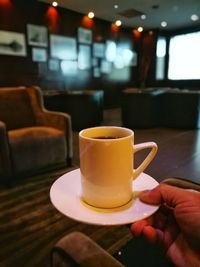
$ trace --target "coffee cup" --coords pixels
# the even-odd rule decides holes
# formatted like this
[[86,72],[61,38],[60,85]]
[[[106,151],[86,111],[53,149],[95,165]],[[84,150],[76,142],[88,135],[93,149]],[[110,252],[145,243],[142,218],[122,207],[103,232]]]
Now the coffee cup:
[[[155,157],[157,150],[157,144],[153,142],[146,142],[138,144],[134,144],[134,132],[130,129],[122,127],[108,126],[101,126],[85,129],[79,132],[80,167],[81,177],[81,187],[82,191],[81,196],[82,200],[87,204],[97,208],[103,208],[110,209],[123,206],[133,199],[133,195],[132,182],[143,172],[153,159]],[[135,169],[134,166],[134,159],[136,152],[144,149],[150,149],[150,151],[141,164]]]

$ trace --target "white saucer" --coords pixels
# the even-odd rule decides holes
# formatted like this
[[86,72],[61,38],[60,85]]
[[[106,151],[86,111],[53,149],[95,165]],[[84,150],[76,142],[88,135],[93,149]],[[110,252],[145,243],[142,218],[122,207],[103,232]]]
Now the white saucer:
[[[150,205],[141,202],[137,197],[126,209],[109,212],[104,212],[89,208],[83,204],[80,197],[81,193],[80,174],[80,169],[76,169],[63,175],[54,182],[50,190],[50,198],[52,203],[58,211],[71,218],[75,220],[89,224],[102,225],[119,225],[132,223],[147,217],[153,214],[158,208],[158,206]],[[142,172],[138,177],[133,183],[133,192],[136,192],[148,189],[152,189],[158,185],[158,182],[150,176]]]

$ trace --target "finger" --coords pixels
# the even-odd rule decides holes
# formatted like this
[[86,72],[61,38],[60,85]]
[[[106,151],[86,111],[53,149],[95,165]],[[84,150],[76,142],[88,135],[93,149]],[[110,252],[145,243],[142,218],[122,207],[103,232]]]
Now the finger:
[[140,193],[139,197],[141,201],[151,204],[158,205],[165,203],[169,206],[172,207],[174,207],[180,203],[188,199],[188,192],[183,189],[181,189],[171,186],[165,184],[161,184],[152,190],[147,190]]
[[143,234],[149,242],[153,244],[157,242],[157,230],[151,226],[147,226],[143,228]]
[[133,235],[136,236],[140,236],[142,234],[144,227],[148,225],[149,224],[147,220],[143,220],[136,222],[131,225],[130,229]]
[[158,211],[158,212],[154,214],[153,218],[153,222],[152,225],[153,226],[158,229],[162,230],[165,229],[167,222],[167,217],[166,215],[161,212],[163,211]]
[[162,247],[166,249],[167,248],[168,248],[166,243],[165,242],[165,232],[162,231],[151,226],[146,226],[143,230],[143,234],[148,241],[152,244],[158,244]]
[[173,216],[170,216],[168,219],[168,223],[166,227],[165,232],[164,238],[165,248],[168,248],[174,241],[177,237],[180,232],[179,226],[178,225]]

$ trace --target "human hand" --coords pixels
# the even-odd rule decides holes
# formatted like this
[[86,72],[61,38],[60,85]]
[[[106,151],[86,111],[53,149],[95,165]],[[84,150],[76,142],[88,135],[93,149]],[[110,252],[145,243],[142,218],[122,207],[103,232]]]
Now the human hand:
[[144,235],[150,242],[159,244],[164,248],[166,255],[176,266],[183,267],[200,267],[200,193],[198,192],[181,189],[164,184],[160,184],[154,190],[141,192],[140,199],[144,202],[150,204],[161,205],[158,211],[151,217],[137,222],[131,225],[131,231],[135,236]]

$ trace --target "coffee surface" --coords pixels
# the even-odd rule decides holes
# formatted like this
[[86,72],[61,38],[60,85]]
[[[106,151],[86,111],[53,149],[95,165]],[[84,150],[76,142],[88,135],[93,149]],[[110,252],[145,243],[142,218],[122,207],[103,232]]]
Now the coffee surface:
[[122,137],[116,136],[98,136],[96,137],[91,137],[94,139],[117,139]]

